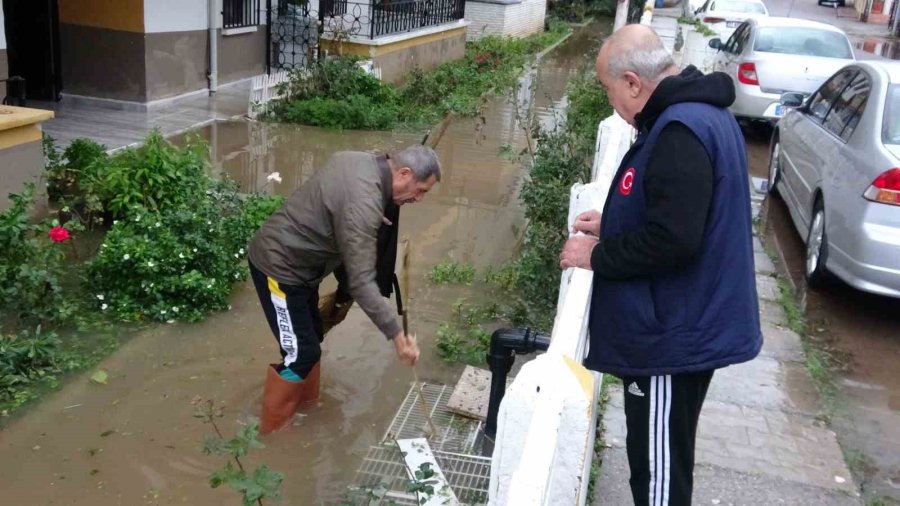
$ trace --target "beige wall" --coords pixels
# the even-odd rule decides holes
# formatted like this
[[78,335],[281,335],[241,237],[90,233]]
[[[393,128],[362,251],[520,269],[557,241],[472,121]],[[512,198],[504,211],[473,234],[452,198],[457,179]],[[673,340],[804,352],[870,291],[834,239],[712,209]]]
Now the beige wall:
[[[408,74],[418,67],[425,71],[430,70],[445,62],[463,58],[465,54],[466,28],[462,27],[426,35],[421,37],[405,39],[395,43],[377,46],[366,44],[345,42],[340,46],[344,55],[357,55],[372,59],[381,72],[382,80],[394,84],[402,82]],[[333,52],[337,51],[337,44],[329,41],[323,41],[323,48]]]
[[43,215],[46,209],[46,194],[43,185],[39,184],[43,169],[43,155],[40,141],[33,141],[4,149],[0,149],[0,213],[8,208],[11,203],[8,196],[9,193],[21,193],[24,189],[24,185],[28,182],[35,182],[37,193],[35,201],[35,215]]
[[60,23],[67,24],[141,33],[144,33],[144,0],[58,0]]

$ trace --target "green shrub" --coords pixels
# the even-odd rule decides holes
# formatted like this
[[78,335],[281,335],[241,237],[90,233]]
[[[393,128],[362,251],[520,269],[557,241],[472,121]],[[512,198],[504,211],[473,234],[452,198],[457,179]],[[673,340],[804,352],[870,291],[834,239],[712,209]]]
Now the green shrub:
[[516,273],[516,286],[527,306],[528,323],[546,329],[551,325],[556,305],[561,274],[558,256],[568,235],[567,222],[570,188],[575,182],[589,182],[590,172],[598,124],[613,111],[602,89],[593,82],[591,71],[587,70],[572,80],[567,88],[568,104],[566,120],[563,125],[551,130],[536,129],[535,136],[537,148],[529,172],[529,179],[524,182],[520,195],[528,221],[523,246],[514,266]]
[[184,147],[177,147],[166,141],[158,130],[154,130],[146,138],[144,144],[136,148],[127,148],[111,159],[107,170],[98,175],[91,188],[114,218],[128,218],[132,209],[143,209],[157,211],[181,204],[193,202],[206,190],[208,145],[198,137],[189,137]]
[[198,321],[211,312],[227,308],[233,282],[246,278],[246,248],[251,236],[283,200],[279,197],[252,196],[242,199],[234,182],[210,184],[203,197],[191,203],[176,204],[159,211],[131,207],[128,219],[117,221],[108,233],[97,257],[87,265],[88,282],[95,293],[97,307],[123,320],[173,320]]
[[30,184],[22,194],[10,194],[12,206],[0,214],[0,251],[4,252],[0,258],[0,331],[4,328],[32,327],[41,324],[57,324],[70,320],[75,310],[74,301],[64,295],[62,278],[67,269],[65,262],[67,244],[51,242],[48,231],[57,224],[49,220],[35,225],[30,221],[30,213],[33,203],[34,187]]
[[15,408],[30,400],[36,395],[32,387],[35,383],[44,382],[53,385],[57,382],[55,375],[62,371],[56,360],[60,349],[60,341],[55,333],[42,331],[39,325],[34,331],[23,331],[17,334],[9,335],[0,334],[0,406],[6,410]]
[[486,94],[511,88],[533,54],[561,39],[570,29],[565,22],[551,21],[547,32],[523,39],[488,37],[467,44],[464,59],[445,63],[426,73],[418,69],[408,75],[404,85],[397,87],[386,84],[367,74],[357,65],[358,57],[333,58],[318,62],[309,69],[294,71],[282,90],[287,98],[274,102],[268,117],[273,120],[334,128],[384,130],[403,127],[414,128],[434,124],[451,111],[463,116],[475,116],[481,108]]
[[473,266],[448,260],[434,266],[427,276],[432,283],[439,284],[471,284],[475,276],[475,269]]

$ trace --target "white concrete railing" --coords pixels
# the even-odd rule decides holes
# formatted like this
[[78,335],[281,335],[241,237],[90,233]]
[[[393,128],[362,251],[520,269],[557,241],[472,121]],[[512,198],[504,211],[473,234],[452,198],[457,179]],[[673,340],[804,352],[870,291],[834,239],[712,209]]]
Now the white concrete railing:
[[[489,495],[491,505],[583,505],[588,501],[587,488],[592,458],[600,388],[603,376],[586,370],[581,364],[588,351],[588,322],[593,276],[589,270],[568,268],[562,275],[559,299],[550,348],[546,353],[525,364],[507,391],[499,411]],[[598,129],[597,151],[592,172],[593,183],[574,185],[570,194],[569,227],[577,214],[590,209],[602,209],[610,185],[621,160],[630,145],[632,129],[616,114],[602,121]]]
[[[585,505],[590,499],[587,495],[598,411],[598,404],[602,375],[587,370],[581,364],[589,349],[588,324],[593,277],[589,270],[568,268],[562,275],[556,316],[549,351],[525,364],[508,389],[499,409],[498,426],[492,462],[489,496],[491,506],[532,506]],[[614,113],[599,124],[591,184],[574,184],[570,194],[568,224],[570,230],[576,216],[589,209],[602,209],[617,169],[633,140],[635,132],[621,117]],[[652,20],[652,0],[648,0],[640,23],[649,26]]]

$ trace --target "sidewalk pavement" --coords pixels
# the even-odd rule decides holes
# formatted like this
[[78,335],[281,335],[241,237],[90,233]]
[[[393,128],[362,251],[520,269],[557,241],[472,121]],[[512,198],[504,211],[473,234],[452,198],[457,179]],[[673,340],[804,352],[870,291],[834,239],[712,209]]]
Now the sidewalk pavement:
[[225,120],[246,115],[250,92],[250,80],[245,80],[220,86],[213,96],[201,93],[152,105],[145,111],[126,110],[69,100],[54,103],[48,102],[29,102],[29,107],[54,110],[56,117],[43,125],[44,131],[56,140],[59,147],[64,148],[76,138],[88,137],[104,145],[110,150],[141,142],[152,129],[159,128],[166,137],[219,120]]
[[[799,335],[787,328],[787,322],[778,300],[779,292],[774,266],[758,238],[754,236],[754,251],[764,345],[760,355],[752,361],[716,371],[702,411],[697,435],[694,504],[731,505],[861,505],[862,501],[842,455],[835,433],[817,419],[818,397],[813,383],[804,367],[804,355]],[[628,481],[630,476],[625,445],[626,429],[621,384],[609,390],[610,398],[605,411],[603,436],[607,446],[602,453],[602,461],[593,506],[627,506],[633,504]],[[764,195],[759,189],[761,180],[756,180],[751,194],[754,217],[758,215]]]

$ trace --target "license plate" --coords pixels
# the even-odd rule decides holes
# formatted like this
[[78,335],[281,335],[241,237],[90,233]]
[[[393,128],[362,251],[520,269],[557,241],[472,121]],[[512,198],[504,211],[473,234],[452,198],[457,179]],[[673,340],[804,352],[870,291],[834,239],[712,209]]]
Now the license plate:
[[731,28],[733,28],[739,26],[740,23],[736,21],[727,21],[726,23],[726,27]]
[[777,104],[774,112],[775,116],[780,117],[783,115],[783,107],[781,104]]

